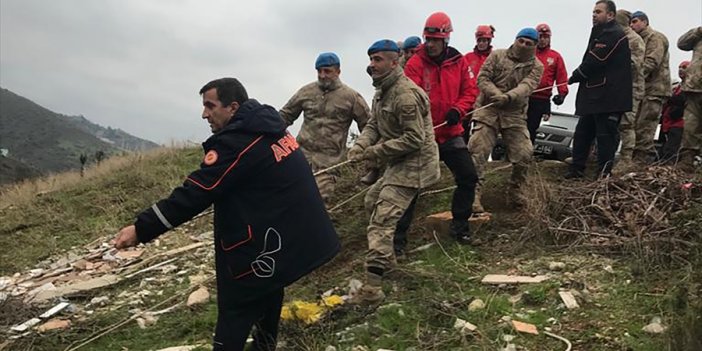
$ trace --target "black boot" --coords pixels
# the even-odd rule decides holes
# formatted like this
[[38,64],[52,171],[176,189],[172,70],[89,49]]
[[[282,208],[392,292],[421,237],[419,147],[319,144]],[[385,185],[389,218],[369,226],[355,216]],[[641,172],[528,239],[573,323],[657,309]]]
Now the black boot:
[[467,245],[471,243],[470,230],[469,222],[466,220],[452,220],[450,228],[450,234],[459,244],[463,245]]

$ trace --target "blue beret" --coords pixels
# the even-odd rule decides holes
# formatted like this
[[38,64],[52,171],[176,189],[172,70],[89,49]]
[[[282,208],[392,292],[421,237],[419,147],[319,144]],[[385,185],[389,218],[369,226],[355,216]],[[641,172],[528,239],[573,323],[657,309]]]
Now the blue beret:
[[647,16],[645,12],[638,10],[640,11],[635,11],[631,16],[632,20],[634,18],[640,18],[648,22],[649,21]]
[[402,49],[405,50],[417,47],[421,44],[421,39],[417,36],[411,36],[407,38],[404,41]]
[[534,41],[538,41],[538,33],[535,28],[528,27],[524,28],[518,32],[516,38],[524,37],[530,39]]
[[368,55],[383,51],[390,51],[394,52],[399,53],[400,49],[395,41],[387,39],[383,39],[377,41],[370,46],[368,50]]
[[324,52],[326,53],[321,53],[316,60],[315,65],[315,69],[320,69],[321,67],[336,66],[340,66],[340,60],[338,56],[334,53],[332,52]]

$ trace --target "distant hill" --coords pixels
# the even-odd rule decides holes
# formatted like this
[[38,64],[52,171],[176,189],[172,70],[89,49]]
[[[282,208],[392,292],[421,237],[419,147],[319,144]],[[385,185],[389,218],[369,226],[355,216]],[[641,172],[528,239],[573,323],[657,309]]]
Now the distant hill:
[[105,128],[90,122],[82,116],[70,117],[58,114],[8,90],[0,88],[0,148],[9,150],[9,157],[43,173],[56,172],[80,168],[79,156],[83,153],[89,156],[89,163],[94,161],[94,155],[101,151],[108,157],[113,154],[133,150],[142,150],[158,146],[153,143],[130,135],[120,130]]
[[0,156],[0,186],[18,181],[35,177],[41,175],[41,172],[34,168],[23,163],[23,162],[7,157]]

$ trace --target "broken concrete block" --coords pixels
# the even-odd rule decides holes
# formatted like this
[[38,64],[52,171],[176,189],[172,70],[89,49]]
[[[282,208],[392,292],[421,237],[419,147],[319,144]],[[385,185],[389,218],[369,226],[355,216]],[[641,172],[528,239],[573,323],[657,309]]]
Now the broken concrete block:
[[145,329],[149,326],[154,325],[158,321],[158,317],[150,313],[143,313],[140,317],[136,318],[137,323],[141,329]]
[[479,299],[475,299],[469,304],[468,309],[471,312],[484,309],[486,305],[485,304],[483,300]]
[[488,274],[483,278],[481,282],[485,284],[491,284],[495,285],[504,284],[521,284],[536,283],[540,283],[549,279],[547,276],[539,275],[533,277],[529,276],[518,276],[508,275],[492,274]]
[[43,319],[49,318],[64,309],[70,305],[68,302],[61,302],[41,315],[39,317]]
[[42,333],[45,332],[53,330],[62,330],[70,328],[71,324],[71,320],[56,319],[52,319],[38,327],[37,330]]
[[53,298],[81,292],[87,291],[112,285],[122,280],[120,276],[108,274],[103,276],[84,281],[62,286],[54,290],[42,291],[37,294],[34,298],[34,301],[39,302],[46,301]]
[[191,288],[192,287],[196,286],[201,284],[207,280],[207,276],[203,274],[200,274],[196,275],[192,275],[188,277]]
[[642,330],[647,333],[654,334],[659,334],[664,332],[664,331],[668,328],[662,325],[662,321],[660,317],[654,317],[649,324],[643,327]]
[[206,288],[201,286],[199,289],[190,294],[190,296],[188,297],[186,305],[189,307],[200,304],[205,303],[209,301],[210,295],[207,289]]
[[576,309],[580,307],[572,293],[568,291],[561,291],[560,290],[559,295],[567,308],[570,309]]
[[36,325],[42,321],[38,318],[33,318],[21,324],[11,327],[11,330],[17,332],[23,332]]
[[144,250],[142,249],[135,249],[137,250],[132,250],[128,251],[124,250],[117,253],[115,255],[118,259],[127,260],[135,259],[139,257],[143,254]]
[[532,324],[518,321],[514,320],[512,320],[512,327],[519,332],[527,333],[537,335],[539,334],[536,326]]
[[109,297],[105,296],[102,296],[98,297],[92,298],[88,306],[105,306],[109,300]]

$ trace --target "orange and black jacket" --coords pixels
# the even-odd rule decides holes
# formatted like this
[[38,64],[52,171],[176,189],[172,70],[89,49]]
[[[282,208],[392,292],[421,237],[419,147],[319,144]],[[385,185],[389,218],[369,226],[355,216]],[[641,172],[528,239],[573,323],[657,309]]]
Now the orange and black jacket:
[[340,249],[338,236],[326,211],[310,168],[294,137],[285,130],[286,125],[274,108],[251,99],[242,104],[230,123],[203,143],[205,156],[199,169],[191,173],[181,187],[175,188],[169,197],[159,201],[150,208],[139,214],[135,224],[140,242],[149,242],[159,235],[187,221],[210,206],[214,204],[214,239],[219,297],[220,303],[242,303],[261,294],[286,286],[333,258]]
[[616,21],[611,21],[605,24],[593,27],[586,52],[580,65],[572,74],[569,83],[580,82],[576,99],[576,114],[580,116],[595,114],[620,113],[631,111],[632,107],[632,96],[633,92],[631,70],[631,54],[626,35]]

